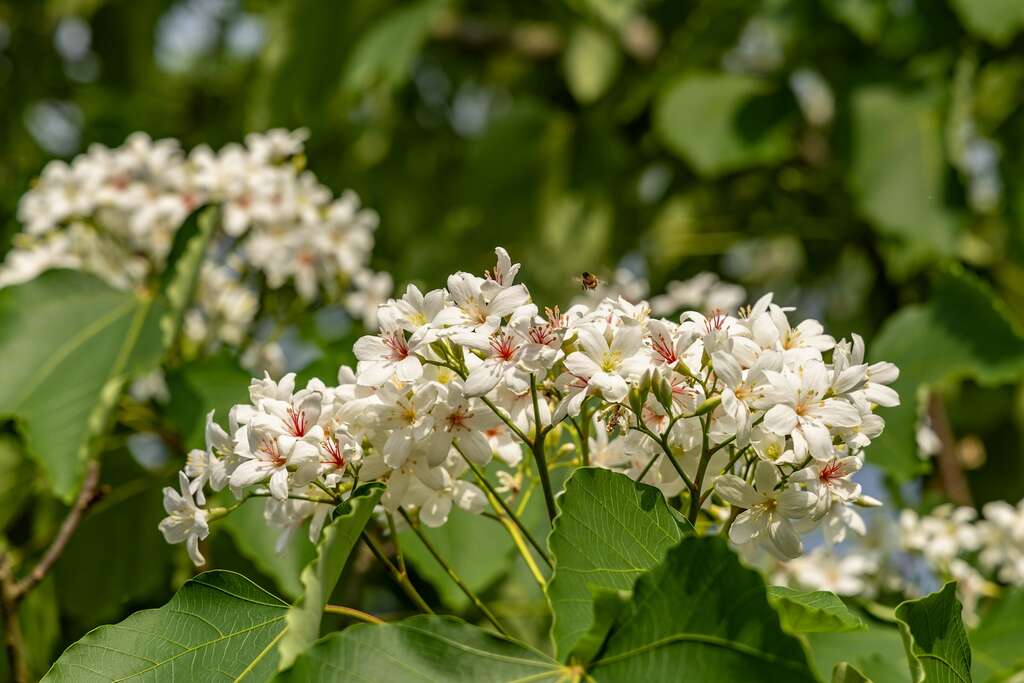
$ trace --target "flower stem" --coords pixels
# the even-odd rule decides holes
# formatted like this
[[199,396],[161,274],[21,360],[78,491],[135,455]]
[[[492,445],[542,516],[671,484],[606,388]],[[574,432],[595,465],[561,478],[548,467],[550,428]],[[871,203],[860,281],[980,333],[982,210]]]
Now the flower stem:
[[381,619],[371,614],[346,606],[326,604],[324,608],[324,613],[335,614],[350,617],[367,623],[376,624],[386,623]]
[[430,553],[441,566],[452,580],[469,599],[502,635],[509,637],[508,633],[496,618],[476,594],[471,590],[442,556],[431,542],[403,508],[399,508],[400,513]]
[[403,591],[410,600],[423,612],[427,614],[434,614],[433,610],[425,601],[415,588],[406,574],[401,572],[391,563],[378,545],[367,532],[363,531],[360,535],[362,539],[392,579]]
[[540,418],[539,402],[535,377],[530,375],[530,386],[535,416],[535,437],[530,445],[538,470],[544,495],[549,520],[553,521],[556,514],[555,502],[544,450],[544,445],[548,430],[541,427]]
[[702,440],[701,455],[696,475],[691,490],[690,505],[687,517],[691,524],[695,525],[703,499],[701,495],[704,478],[713,453],[709,446],[710,416],[701,417],[702,433]]
[[[549,567],[553,566],[550,559],[546,554],[543,548],[533,536],[525,525],[501,497],[477,465],[467,458],[459,446],[455,445],[456,450],[460,453],[476,477],[508,517],[518,528]],[[496,508],[496,512],[499,512],[499,517],[501,511]]]

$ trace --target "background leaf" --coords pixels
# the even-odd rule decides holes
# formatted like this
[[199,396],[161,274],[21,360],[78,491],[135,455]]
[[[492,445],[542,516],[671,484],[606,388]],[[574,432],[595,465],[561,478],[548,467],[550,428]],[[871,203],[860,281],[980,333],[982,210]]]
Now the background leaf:
[[937,96],[934,92],[901,90],[887,85],[871,85],[857,90],[852,94],[851,106],[853,146],[849,172],[849,180],[861,212],[879,231],[902,239],[912,247],[943,255],[953,253],[962,217],[946,203],[945,178],[947,170],[944,159],[941,117]]
[[558,514],[548,540],[554,567],[546,592],[553,614],[552,634],[557,658],[564,659],[594,622],[592,588],[632,590],[636,578],[660,562],[668,550],[678,542],[682,534],[660,491],[655,488],[635,482],[624,475],[600,468],[582,468],[576,470],[567,481],[563,492],[557,499]]
[[237,680],[249,675],[254,680],[268,680],[275,669],[278,654],[274,645],[284,630],[287,605],[237,573],[211,570],[186,582],[170,602],[162,608],[138,612],[121,623],[98,628],[68,648],[52,667],[43,681],[106,682],[149,674],[153,679],[210,680],[226,677]]
[[972,654],[972,680],[982,683],[993,681],[1001,681],[1024,671],[1024,651],[1021,647],[1021,635],[1024,631],[1024,589],[1018,588],[1008,590],[990,604],[988,610],[982,613],[980,622],[977,627],[971,630],[969,636]]
[[913,678],[917,682],[926,681],[957,681],[967,683],[971,681],[971,652],[967,636],[961,620],[962,606],[956,595],[956,584],[950,581],[938,592],[920,599],[903,602],[896,608],[895,615],[898,620]]
[[113,289],[93,276],[71,271],[51,271],[26,284],[0,290],[0,357],[5,358],[4,372],[0,374],[0,415],[15,416],[25,436],[28,452],[39,461],[55,493],[69,503],[82,476],[87,460],[94,454],[93,438],[105,429],[110,411],[128,377],[155,368],[163,351],[158,322],[163,308],[151,298]]
[[655,129],[664,144],[690,164],[701,176],[712,177],[750,167],[775,164],[785,160],[793,151],[789,101],[776,93],[771,82],[750,76],[738,74],[697,72],[682,76],[664,89],[655,105]]
[[[900,368],[900,377],[893,387],[901,396],[901,406],[885,411],[886,429],[869,450],[872,460],[897,480],[905,481],[928,468],[917,455],[915,432],[919,410],[917,397],[920,387],[955,379],[971,378],[988,385],[1011,381],[1024,371],[1024,336],[1007,308],[981,280],[960,268],[952,267],[938,279],[932,299],[925,305],[907,306],[886,322],[871,350],[871,359],[892,361]],[[927,352],[923,352],[921,342],[927,343]]]
[[359,624],[329,635],[299,657],[294,666],[279,676],[281,682],[323,680],[358,680],[367,683],[493,683],[519,681],[553,682],[563,678],[568,672],[556,662],[536,651],[454,618],[420,615],[395,623],[376,625]]

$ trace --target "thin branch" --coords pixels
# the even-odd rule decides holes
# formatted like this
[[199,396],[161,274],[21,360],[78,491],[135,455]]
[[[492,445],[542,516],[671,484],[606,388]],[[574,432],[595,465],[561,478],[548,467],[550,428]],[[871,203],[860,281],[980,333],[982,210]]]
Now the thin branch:
[[335,614],[350,617],[367,623],[376,624],[380,624],[385,623],[383,619],[357,609],[345,606],[327,604],[324,608],[324,613]]
[[61,555],[77,528],[84,514],[96,499],[100,477],[100,468],[99,461],[95,460],[89,466],[79,495],[60,527],[58,533],[37,565],[23,578],[12,586],[14,600],[19,600],[43,579]]
[[419,527],[403,508],[398,508],[400,513],[423,544],[434,558],[456,585],[502,635],[509,636],[509,634],[493,614],[480,599],[457,574]]
[[392,579],[403,591],[406,595],[424,614],[435,614],[432,609],[417,591],[406,574],[401,573],[388,559],[378,545],[367,532],[361,532],[361,538]]
[[26,683],[30,680],[25,643],[20,621],[18,597],[14,593],[15,585],[13,579],[8,557],[0,554],[0,614],[2,614],[5,637],[5,646],[12,679],[16,683]]
[[936,393],[932,392],[928,405],[928,412],[932,427],[939,439],[942,447],[936,457],[936,462],[940,481],[943,492],[950,501],[962,506],[973,506],[973,498],[966,478],[960,464],[956,451],[956,441],[941,397]]

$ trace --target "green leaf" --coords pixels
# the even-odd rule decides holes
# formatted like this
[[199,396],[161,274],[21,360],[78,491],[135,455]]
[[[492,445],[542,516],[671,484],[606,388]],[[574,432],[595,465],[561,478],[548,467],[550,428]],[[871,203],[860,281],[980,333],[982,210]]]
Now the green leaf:
[[813,656],[820,671],[830,671],[844,663],[854,666],[874,683],[910,683],[910,678],[901,638],[897,629],[871,622],[867,630],[841,633],[811,633],[804,636],[810,644]]
[[162,351],[159,323],[163,308],[149,296],[116,290],[92,276],[77,272],[57,270],[48,272],[25,284],[0,290],[0,355],[4,360],[4,372],[0,374],[0,414],[15,417],[26,438],[27,450],[41,465],[55,493],[69,503],[81,479],[86,464],[95,452],[94,438],[105,430],[111,411],[128,377],[153,369],[158,364]]
[[772,586],[768,588],[769,601],[779,614],[784,628],[793,634],[821,632],[840,632],[865,629],[865,624],[833,593],[826,591],[803,592],[781,586]]
[[277,659],[275,644],[284,631],[287,605],[240,575],[224,571],[210,571],[189,580],[164,607],[136,612],[121,623],[95,629],[65,651],[43,680],[83,682],[121,680],[145,675],[154,680],[202,681],[223,679],[238,680],[248,676],[253,680],[266,680],[274,673]]
[[834,668],[832,674],[832,683],[873,683],[851,664],[847,662],[839,662]]
[[570,4],[574,6],[578,11],[602,22],[612,28],[621,29],[636,12],[640,0],[570,0]]
[[1017,588],[1008,591],[993,602],[981,616],[979,625],[969,633],[972,650],[972,678],[979,683],[1001,681],[1024,671],[1024,650],[1021,646],[1021,635],[1024,631],[1024,588]]
[[686,537],[670,551],[663,562],[635,582],[634,597],[615,624],[600,656],[586,668],[599,682],[680,680],[770,682],[817,681],[800,640],[784,631],[768,600],[763,580],[757,572],[744,567],[722,539],[714,537]]
[[209,243],[217,228],[219,215],[216,208],[209,207],[195,210],[177,232],[168,259],[162,288],[168,303],[167,310],[161,321],[161,327],[165,348],[173,350],[179,339],[186,311],[192,304],[199,281],[201,268]]
[[0,433],[0,533],[18,515],[22,507],[31,495],[34,476],[32,465],[25,455],[22,445],[14,434]]
[[167,475],[159,476],[142,470],[126,451],[118,450],[105,456],[103,462],[103,481],[112,489],[90,509],[65,548],[54,568],[58,595],[63,619],[74,621],[76,628],[87,629],[123,616],[125,606],[142,602],[157,604],[165,597],[173,566],[173,557],[182,549],[165,543],[157,527],[164,514],[161,490]]
[[654,128],[664,144],[688,163],[702,176],[713,177],[752,167],[773,165],[788,159],[794,151],[793,134],[792,102],[788,97],[779,95],[771,82],[752,76],[728,73],[697,72],[688,74],[668,84],[656,102],[654,113]]
[[592,589],[631,590],[637,577],[658,564],[683,535],[660,492],[655,488],[635,482],[624,475],[600,468],[579,468],[568,479],[563,493],[557,500],[559,512],[548,540],[554,567],[546,592],[553,613],[552,634],[557,658],[564,659],[580,638],[590,630],[594,621]]
[[885,0],[827,0],[824,4],[827,11],[839,21],[845,24],[862,40],[868,43],[874,43],[878,41],[882,34],[888,12]]
[[361,488],[346,502],[347,510],[327,525],[317,546],[315,558],[306,566],[301,575],[304,592],[288,611],[286,631],[278,647],[280,658],[279,668],[283,670],[292,665],[296,657],[316,641],[320,634],[320,626],[324,607],[340,577],[350,553],[357,542],[384,490],[385,486],[374,483]]
[[241,368],[236,358],[228,353],[223,352],[216,355],[199,359],[167,373],[167,383],[172,398],[164,409],[164,414],[174,425],[182,436],[185,449],[203,448],[205,439],[205,417],[211,411],[215,411],[215,418],[225,427],[230,408],[236,404],[248,402],[248,389],[251,373]]
[[269,526],[264,517],[265,499],[252,499],[219,522],[222,529],[229,534],[239,553],[250,561],[261,572],[274,580],[282,595],[293,600],[303,594],[303,587],[300,579],[301,571],[314,559],[315,549],[304,534],[295,534],[281,551],[277,552],[276,544],[280,529]]
[[926,681],[958,681],[962,683],[971,683],[971,650],[961,617],[962,607],[956,595],[956,582],[948,582],[940,591],[920,599],[902,602],[896,609],[895,615],[898,620],[914,683]]
[[[959,267],[951,267],[941,275],[927,304],[904,307],[886,321],[870,349],[871,359],[892,361],[900,368],[900,377],[893,387],[901,396],[901,406],[880,410],[887,424],[884,431],[871,447],[871,459],[899,481],[906,481],[926,470],[928,466],[917,455],[915,436],[917,417],[921,408],[917,404],[918,389],[943,382],[969,378],[987,386],[1015,381],[1024,370],[1024,338],[1005,306],[983,281]],[[926,340],[929,352],[921,353],[921,340]]]
[[300,656],[291,669],[277,678],[281,683],[305,681],[350,680],[365,683],[493,683],[519,681],[551,682],[568,679],[566,669],[542,653],[451,617],[419,615],[396,623],[376,625],[361,624],[330,634]]
[[937,95],[927,91],[907,91],[884,85],[871,85],[856,90],[851,97],[853,140],[849,177],[861,214],[881,233],[901,238],[916,247],[937,254],[953,254],[963,216],[949,207],[944,199],[947,168],[944,159],[942,116]]
[[593,588],[592,593],[592,599],[594,607],[594,621],[588,632],[580,638],[568,656],[568,661],[577,662],[585,662],[593,660],[600,652],[611,630],[621,618],[627,608],[632,595],[631,591],[620,591],[603,588]]
[[1017,0],[951,0],[951,4],[965,26],[973,34],[999,47],[1005,47],[1024,26],[1024,4]]
[[580,24],[573,29],[563,59],[563,68],[569,89],[578,102],[585,104],[589,104],[597,100],[606,92],[618,73],[621,63],[621,55],[616,42],[608,33],[585,24]]
[[[447,523],[437,528],[422,527],[421,530],[471,589],[477,592],[485,590],[496,582],[508,568],[510,554],[514,551],[514,546],[508,534],[494,520],[456,508],[451,513]],[[468,608],[469,601],[419,539],[413,531],[403,531],[398,537],[406,559],[421,577],[430,582],[445,605],[457,611]],[[474,552],[466,552],[466,548],[472,548]]]
[[343,76],[343,87],[347,92],[360,95],[376,87],[388,90],[396,88],[404,83],[409,76],[414,62],[427,38],[430,27],[447,5],[447,0],[420,0],[395,10],[388,14],[363,35],[355,46]]

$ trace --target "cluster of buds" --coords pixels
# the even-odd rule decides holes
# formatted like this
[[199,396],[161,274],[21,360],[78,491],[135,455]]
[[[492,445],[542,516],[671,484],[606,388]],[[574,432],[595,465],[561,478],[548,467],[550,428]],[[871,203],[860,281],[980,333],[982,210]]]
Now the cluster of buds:
[[729,538],[739,546],[760,546],[781,559],[802,554],[802,535],[821,527],[833,542],[864,526],[853,506],[875,504],[851,478],[864,463],[864,450],[884,428],[875,408],[899,404],[890,386],[899,373],[891,363],[866,363],[862,339],[835,342],[814,319],[794,325],[769,293],[738,313],[687,311],[674,320],[652,318],[648,304],[610,298],[541,312],[517,277],[520,267],[499,247],[496,266],[481,276],[459,271],[448,278],[447,287],[424,293],[410,285],[401,299],[389,300],[378,310],[379,332],[355,343],[356,369],[341,367],[336,387],[314,380],[296,393],[292,378],[253,380],[250,403],[233,408],[228,433],[210,422],[207,449],[192,454],[179,492],[168,489],[170,517],[163,524],[169,541],[181,541],[204,536],[211,514],[201,508],[204,487],[268,499],[267,520],[291,530],[309,520],[312,539],[337,502],[365,480],[384,482],[383,510],[415,515],[427,526],[443,525],[454,507],[477,513],[496,502],[484,469],[497,458],[498,477],[513,496],[539,486],[552,513],[554,506],[548,468],[589,465],[612,469],[657,488],[681,508],[698,528],[728,525]]

